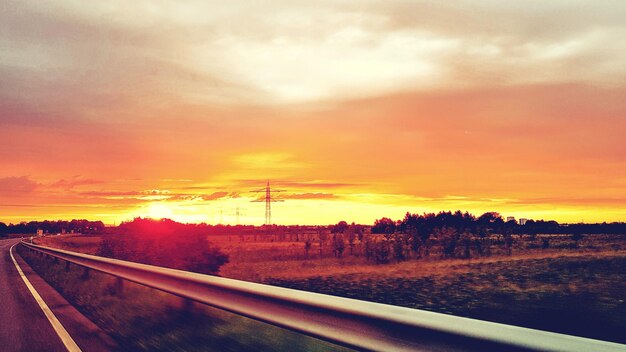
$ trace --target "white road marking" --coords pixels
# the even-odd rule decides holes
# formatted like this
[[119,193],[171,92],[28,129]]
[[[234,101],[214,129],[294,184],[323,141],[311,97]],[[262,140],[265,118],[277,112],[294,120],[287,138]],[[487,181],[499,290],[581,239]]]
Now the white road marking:
[[18,272],[22,279],[49,321],[57,334],[69,352],[81,352],[81,350],[47,305],[39,294],[32,285],[23,272],[13,255],[13,248],[18,244],[14,244],[9,250],[11,258]]

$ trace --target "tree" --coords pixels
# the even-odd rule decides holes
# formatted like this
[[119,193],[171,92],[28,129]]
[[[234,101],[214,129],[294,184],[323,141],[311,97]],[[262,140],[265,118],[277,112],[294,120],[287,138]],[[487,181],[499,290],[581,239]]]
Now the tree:
[[347,231],[347,237],[350,250],[350,255],[353,255],[354,250],[355,242],[357,236],[355,232],[355,230],[353,226],[351,226]]
[[384,217],[380,219],[375,221],[374,225],[371,229],[372,233],[379,234],[384,234],[389,235],[394,233],[395,231],[396,225],[394,221],[389,218]]
[[345,243],[344,239],[343,234],[339,233],[337,233],[333,235],[333,250],[336,257],[341,258],[343,253],[345,249]]
[[421,257],[420,252],[422,245],[423,242],[416,230],[414,233],[410,234],[410,244],[411,250],[413,253],[416,259],[420,258]]
[[406,259],[406,257],[404,251],[404,235],[398,233],[394,235],[393,242],[393,246],[394,258],[398,261],[402,261]]
[[512,235],[507,233],[504,236],[505,247],[507,252],[507,255],[512,255],[512,250],[513,240]]
[[346,221],[341,221],[332,227],[331,232],[336,234],[337,233],[345,233],[349,226]]
[[319,246],[319,250],[320,258],[322,257],[323,251],[323,246],[327,239],[327,235],[323,228],[322,227],[318,227],[317,230],[318,234]]
[[312,242],[310,238],[308,236],[305,241],[305,253],[307,260],[309,257],[309,252],[312,246]]
[[472,236],[468,232],[464,232],[460,237],[460,243],[463,249],[463,257],[469,259],[471,256],[470,247],[471,249],[472,240]]
[[374,253],[375,262],[378,264],[384,264],[389,263],[389,256],[390,252],[389,247],[389,241],[385,239],[386,240],[375,242],[373,243],[374,249]]
[[368,261],[374,257],[374,247],[373,242],[371,236],[367,235],[369,236],[365,236],[363,240],[364,250],[365,257]]
[[458,232],[453,228],[443,226],[437,233],[437,237],[440,243],[442,251],[442,257],[446,258],[455,257],[455,251],[459,237]]

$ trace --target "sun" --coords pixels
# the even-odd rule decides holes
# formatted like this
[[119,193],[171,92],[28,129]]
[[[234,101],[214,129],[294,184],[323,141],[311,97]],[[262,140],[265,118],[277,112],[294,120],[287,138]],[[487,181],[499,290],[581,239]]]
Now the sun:
[[174,218],[174,212],[167,204],[159,203],[152,203],[147,206],[145,215],[151,218],[155,219]]

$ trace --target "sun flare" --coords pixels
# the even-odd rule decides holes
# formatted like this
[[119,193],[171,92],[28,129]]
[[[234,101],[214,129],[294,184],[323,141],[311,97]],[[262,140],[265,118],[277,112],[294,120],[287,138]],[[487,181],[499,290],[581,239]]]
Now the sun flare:
[[170,208],[167,204],[163,203],[152,203],[147,206],[145,214],[141,214],[150,218],[159,219],[168,218],[172,218],[175,214],[172,208]]

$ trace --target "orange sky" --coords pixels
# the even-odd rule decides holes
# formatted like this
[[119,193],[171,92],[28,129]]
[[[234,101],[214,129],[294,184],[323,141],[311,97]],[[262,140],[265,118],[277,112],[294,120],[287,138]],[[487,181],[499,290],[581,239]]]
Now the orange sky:
[[553,219],[563,222],[626,221],[626,46],[625,5],[618,2],[586,1],[521,2],[514,5],[488,1],[418,2],[324,2],[308,5],[289,2],[255,5],[235,1],[223,6],[198,2],[115,1],[87,6],[78,1],[51,2],[9,1],[0,16],[0,221],[85,218],[114,223],[140,216],[168,217],[178,220],[235,223],[238,207],[241,223],[261,224],[264,220],[264,203],[250,202],[268,178],[286,201],[272,205],[275,223],[327,224],[343,220],[369,223],[382,216],[401,218],[404,213],[460,209],[476,213],[498,211],[506,216]]

